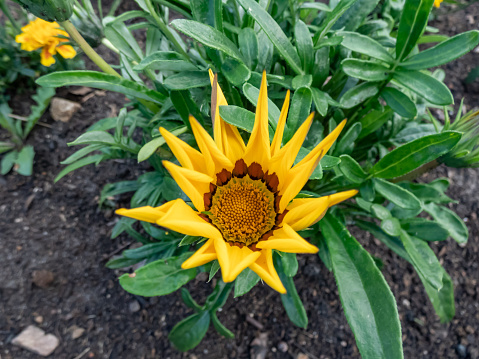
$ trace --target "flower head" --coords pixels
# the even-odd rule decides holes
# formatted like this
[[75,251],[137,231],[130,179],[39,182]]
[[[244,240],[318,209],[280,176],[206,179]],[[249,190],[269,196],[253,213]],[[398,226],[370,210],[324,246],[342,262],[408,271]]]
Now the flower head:
[[443,1],[444,0],[434,0],[434,7],[439,8],[441,4]]
[[219,106],[227,105],[225,97],[210,70],[213,93],[216,93],[216,104],[214,110],[214,140],[194,118],[190,117],[191,126],[200,151],[191,147],[163,128],[159,129],[181,166],[165,161],[164,165],[181,188],[190,199],[196,210],[180,199],[171,201],[159,207],[146,207],[117,210],[117,214],[157,224],[184,234],[209,238],[205,244],[181,265],[184,269],[196,267],[217,259],[220,265],[224,282],[231,282],[247,267],[254,271],[271,287],[281,293],[286,292],[273,265],[273,250],[292,253],[316,253],[318,249],[300,236],[297,231],[307,228],[321,219],[329,207],[355,195],[356,189],[319,198],[295,198],[305,184],[323,156],[329,149],[345,126],[345,120],[307,155],[293,167],[294,162],[313,120],[313,113],[308,117],[290,140],[282,146],[283,137],[289,105],[289,91],[284,102],[273,139],[270,144],[268,128],[268,100],[265,72],[263,75],[253,130],[246,145],[237,128],[223,121],[219,114]]
[[55,63],[54,55],[58,52],[63,58],[73,58],[77,53],[71,45],[61,45],[69,40],[59,37],[60,36],[69,37],[68,33],[60,29],[60,28],[57,22],[48,22],[39,18],[38,18],[21,28],[22,33],[16,36],[16,42],[21,44],[21,49],[27,51],[34,51],[41,48],[41,64],[48,67]]

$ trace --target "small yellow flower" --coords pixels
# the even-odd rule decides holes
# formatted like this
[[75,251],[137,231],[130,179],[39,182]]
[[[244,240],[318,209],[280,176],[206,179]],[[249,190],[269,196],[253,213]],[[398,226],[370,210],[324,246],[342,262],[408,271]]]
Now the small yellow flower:
[[58,36],[62,36],[69,37],[68,33],[60,29],[60,27],[57,22],[48,22],[39,18],[38,18],[21,28],[22,33],[16,36],[16,42],[21,44],[21,49],[27,51],[34,51],[41,48],[41,64],[48,67],[55,63],[54,55],[58,52],[63,58],[72,58],[76,56],[76,52],[72,46],[68,45],[60,45],[63,43],[69,41],[63,38],[59,38]]
[[214,112],[214,140],[194,118],[190,117],[191,126],[200,151],[196,150],[163,128],[159,130],[181,165],[166,161],[162,162],[174,179],[192,202],[196,211],[179,198],[155,208],[149,206],[131,209],[118,209],[117,214],[156,224],[187,235],[207,237],[208,241],[181,265],[185,269],[196,267],[217,259],[221,267],[223,280],[227,282],[234,281],[239,274],[248,267],[255,272],[271,287],[282,294],[286,291],[273,265],[273,250],[291,253],[315,253],[319,250],[300,236],[297,232],[314,224],[324,216],[328,208],[355,195],[356,189],[318,198],[295,198],[305,184],[323,156],[332,145],[345,125],[345,120],[305,157],[293,166],[296,157],[309,130],[314,114],[309,116],[286,145],[281,146],[288,110],[290,96],[288,92],[282,108],[273,140],[270,144],[268,129],[268,100],[265,72],[263,74],[253,130],[246,146],[238,129],[222,120],[219,115],[219,107],[228,104],[210,69],[211,82],[216,88],[216,108]]
[[443,1],[444,0],[434,0],[434,7],[439,8],[441,4]]

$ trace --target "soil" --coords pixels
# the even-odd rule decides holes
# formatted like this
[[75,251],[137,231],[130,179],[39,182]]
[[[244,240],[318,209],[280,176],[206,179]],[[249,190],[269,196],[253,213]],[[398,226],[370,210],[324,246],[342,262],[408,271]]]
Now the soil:
[[[98,94],[82,104],[82,109],[67,123],[54,122],[48,113],[41,119],[52,128],[37,126],[28,140],[35,148],[36,153],[33,176],[25,177],[12,173],[0,178],[0,261],[3,265],[3,278],[0,283],[0,358],[38,358],[34,354],[11,344],[11,340],[27,326],[33,324],[58,337],[61,342],[51,358],[254,358],[255,351],[252,341],[262,335],[267,338],[267,358],[299,358],[301,353],[310,358],[360,358],[353,335],[344,317],[333,276],[315,255],[299,255],[300,271],[294,280],[309,317],[307,330],[296,328],[286,317],[279,295],[266,286],[258,285],[248,294],[235,299],[231,296],[218,314],[221,321],[235,333],[235,339],[229,340],[220,336],[211,328],[199,346],[188,353],[180,353],[172,347],[167,337],[172,327],[192,312],[183,303],[178,292],[164,297],[148,298],[138,297],[125,292],[117,281],[120,271],[104,268],[106,261],[133,240],[126,236],[110,239],[111,230],[118,218],[109,210],[99,210],[98,203],[100,189],[109,182],[136,178],[141,170],[134,160],[115,161],[79,169],[54,185],[53,180],[63,167],[60,162],[76,150],[65,145],[80,135],[91,124],[116,112],[124,102],[123,96],[114,93]],[[397,300],[402,327],[405,358],[479,358],[479,225],[477,219],[479,208],[479,171],[471,169],[448,169],[442,167],[420,179],[427,181],[445,175],[452,181],[448,195],[460,202],[450,206],[466,223],[470,232],[469,244],[462,247],[452,240],[431,245],[455,283],[456,315],[449,324],[440,324],[413,268],[370,236],[357,230],[352,230],[356,237],[371,254],[384,260],[383,273]],[[479,102],[479,82],[467,86],[462,83],[469,69],[479,64],[478,54],[471,53],[445,67],[447,81],[457,100],[465,96],[468,109]],[[444,33],[454,34],[474,28],[474,23],[479,17],[479,4],[457,13],[440,15],[434,24]],[[186,285],[194,297],[201,303],[212,290],[212,284],[199,277]],[[16,114],[23,114],[27,107],[19,99],[11,104]],[[77,326],[86,330],[79,338],[73,339],[72,333]],[[58,96],[76,100],[81,99],[60,89]],[[247,317],[253,317],[259,325],[255,325]]]

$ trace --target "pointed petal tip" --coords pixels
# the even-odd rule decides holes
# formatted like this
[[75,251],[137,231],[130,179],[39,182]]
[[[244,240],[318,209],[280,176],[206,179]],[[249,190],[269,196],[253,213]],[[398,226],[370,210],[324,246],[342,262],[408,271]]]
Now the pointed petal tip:
[[116,210],[115,209],[115,214],[120,215],[122,215],[128,211],[128,209],[124,208],[120,208]]

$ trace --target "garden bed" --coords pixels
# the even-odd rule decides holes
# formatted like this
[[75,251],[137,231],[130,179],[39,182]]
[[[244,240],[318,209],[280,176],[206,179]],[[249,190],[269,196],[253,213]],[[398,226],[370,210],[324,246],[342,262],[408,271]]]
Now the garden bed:
[[[316,255],[299,255],[300,271],[294,280],[308,314],[309,324],[306,330],[295,327],[286,316],[278,294],[265,285],[258,285],[248,294],[235,299],[231,296],[219,314],[220,320],[236,335],[234,340],[223,339],[212,328],[200,345],[190,352],[183,354],[173,349],[167,337],[172,326],[192,312],[183,303],[178,292],[164,297],[148,298],[136,297],[122,290],[117,279],[120,272],[104,268],[105,262],[135,242],[126,236],[110,239],[111,230],[118,218],[113,212],[113,208],[100,210],[98,204],[100,190],[107,182],[137,178],[142,168],[133,160],[119,160],[79,169],[54,185],[53,180],[63,167],[60,162],[76,150],[65,145],[80,135],[91,124],[118,111],[125,101],[121,94],[99,93],[82,104],[82,108],[68,123],[54,122],[47,113],[42,119],[49,127],[37,126],[29,140],[36,152],[33,177],[24,177],[13,173],[0,178],[0,263],[4,264],[3,277],[0,286],[0,357],[5,358],[37,358],[35,354],[10,344],[12,338],[28,325],[33,324],[58,337],[61,344],[50,357],[57,358],[74,358],[81,354],[86,358],[295,358],[302,352],[310,358],[358,358],[359,354],[351,331],[344,317],[333,276],[324,266]],[[361,231],[353,229],[353,234],[370,253],[384,261],[383,273],[396,298],[403,332],[405,358],[479,358],[479,289],[479,225],[477,219],[479,208],[479,171],[470,169],[459,170],[440,168],[419,180],[428,180],[444,175],[452,181],[447,194],[460,202],[451,206],[466,223],[470,232],[469,243],[463,248],[453,241],[435,243],[431,246],[454,281],[456,300],[456,315],[450,324],[440,324],[417,276],[410,265],[388,250],[378,241]],[[444,67],[447,74],[446,84],[452,89],[457,104],[464,95],[468,110],[479,103],[479,82],[467,86],[462,83],[469,70],[479,64],[479,54],[472,52]],[[479,4],[456,13],[440,15],[434,24],[449,35],[473,29],[479,16]],[[199,276],[186,286],[198,301],[203,301],[214,286],[206,277]],[[53,282],[43,287],[33,283],[33,272],[40,270],[51,271],[54,276]],[[20,96],[10,103],[16,114],[25,112],[24,99]],[[78,101],[82,98],[60,89],[58,96]],[[75,327],[86,329],[78,339],[71,339]],[[128,205],[128,196],[118,199],[124,205]]]

